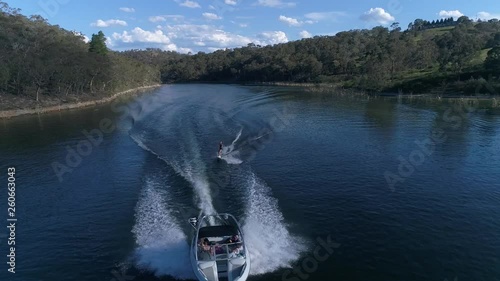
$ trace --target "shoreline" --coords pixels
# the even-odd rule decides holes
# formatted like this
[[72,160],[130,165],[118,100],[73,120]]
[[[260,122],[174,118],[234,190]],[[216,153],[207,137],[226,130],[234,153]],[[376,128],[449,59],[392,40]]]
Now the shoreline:
[[144,91],[155,88],[161,87],[163,84],[153,84],[155,85],[143,86],[119,92],[107,97],[102,98],[100,99],[84,101],[73,103],[69,103],[49,106],[33,108],[23,109],[16,109],[0,110],[0,119],[7,119],[24,115],[41,114],[57,111],[82,108],[108,103],[123,95],[133,93]]
[[239,85],[248,86],[268,86],[291,87],[297,87],[308,88],[315,92],[322,92],[326,90],[335,90],[348,91],[353,94],[361,94],[378,97],[388,97],[412,99],[413,98],[417,99],[420,98],[426,99],[447,100],[473,99],[482,100],[500,100],[500,95],[483,94],[475,95],[470,95],[453,92],[439,93],[441,94],[433,93],[401,93],[390,91],[374,92],[376,91],[368,91],[354,88],[344,87],[330,83],[314,83],[306,82],[302,83],[290,82],[254,82],[252,83],[244,83]]

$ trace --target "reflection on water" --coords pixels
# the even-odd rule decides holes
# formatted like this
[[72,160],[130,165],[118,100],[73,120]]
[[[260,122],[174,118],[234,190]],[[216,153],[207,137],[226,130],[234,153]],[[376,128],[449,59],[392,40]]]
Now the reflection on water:
[[387,139],[391,139],[395,131],[396,121],[397,116],[396,115],[397,103],[393,102],[389,102],[383,98],[370,98],[366,103],[365,116],[368,122],[373,122],[380,130]]
[[[110,280],[116,277],[112,270],[124,271],[135,280],[170,280],[193,277],[188,255],[191,231],[186,218],[199,214],[200,210],[232,213],[241,221],[253,266],[251,280],[281,280],[289,268],[301,268],[316,246],[317,238],[331,237],[342,246],[309,274],[307,280],[442,280],[456,276],[461,280],[495,280],[500,274],[498,266],[500,219],[500,174],[500,108],[491,108],[491,101],[481,101],[470,113],[461,100],[404,99],[308,92],[300,88],[276,87],[245,87],[222,85],[169,85],[141,98],[121,101],[115,108],[107,106],[23,117],[0,121],[0,164],[15,165],[19,171],[19,215],[24,220],[18,234],[23,240],[23,259],[19,261],[20,272],[14,281]],[[119,129],[104,135],[102,143],[59,181],[51,166],[54,161],[66,163],[67,149],[87,138],[83,132],[98,128],[102,119],[109,119]],[[402,159],[410,163],[417,152],[424,156],[412,172],[403,176],[398,169]],[[216,160],[217,145],[222,139],[237,161]],[[391,190],[384,176],[387,170],[405,179]],[[446,141],[432,145],[425,141],[441,130]],[[276,117],[280,117],[279,130],[273,125]],[[6,209],[6,200],[0,200],[0,209]]]

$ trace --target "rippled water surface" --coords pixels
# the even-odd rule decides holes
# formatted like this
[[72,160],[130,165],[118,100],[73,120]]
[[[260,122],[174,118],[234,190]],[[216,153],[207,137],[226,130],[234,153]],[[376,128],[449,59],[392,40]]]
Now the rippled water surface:
[[[154,92],[95,108],[0,120],[0,186],[7,186],[6,169],[15,166],[17,187],[16,274],[6,273],[7,230],[0,242],[2,256],[0,280],[40,281],[89,280],[157,280],[194,279],[188,254],[191,231],[186,219],[201,212],[230,212],[240,219],[252,261],[250,280],[500,280],[500,109],[491,107],[490,101],[473,104],[445,101],[403,100],[362,96],[345,96],[335,93],[312,93],[296,88],[230,86],[226,85],[175,85],[162,87]],[[0,195],[0,206],[6,221],[7,197],[4,191]],[[221,139],[225,144],[223,160],[216,159],[218,143]]]

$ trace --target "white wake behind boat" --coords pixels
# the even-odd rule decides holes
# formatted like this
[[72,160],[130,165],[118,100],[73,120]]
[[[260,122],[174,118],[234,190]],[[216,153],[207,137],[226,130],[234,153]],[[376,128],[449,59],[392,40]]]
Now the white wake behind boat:
[[248,278],[250,267],[250,258],[243,238],[243,234],[237,220],[230,214],[223,213],[214,215],[202,215],[198,218],[191,218],[189,221],[195,230],[191,246],[191,261],[194,272],[198,279],[202,281],[216,281],[220,280],[235,281],[244,281]]

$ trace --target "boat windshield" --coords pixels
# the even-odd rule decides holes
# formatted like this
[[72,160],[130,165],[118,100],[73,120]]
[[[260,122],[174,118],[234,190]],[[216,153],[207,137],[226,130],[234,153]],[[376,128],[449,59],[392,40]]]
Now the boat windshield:
[[216,215],[214,216],[205,216],[200,221],[201,224],[198,232],[197,255],[197,259],[200,261],[228,260],[245,257],[244,244],[236,220],[230,215]]
[[[242,242],[227,243],[215,242],[211,242],[206,246],[202,244],[198,246],[198,260],[203,261],[224,260],[228,260],[245,257],[244,247]],[[210,241],[211,238],[206,238]]]

